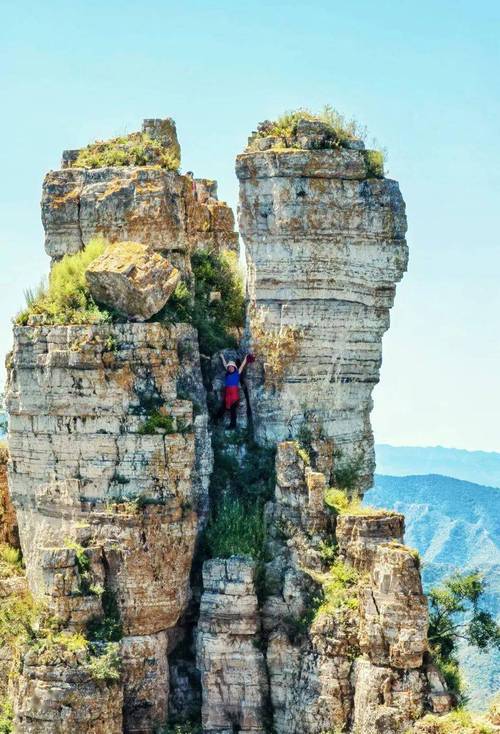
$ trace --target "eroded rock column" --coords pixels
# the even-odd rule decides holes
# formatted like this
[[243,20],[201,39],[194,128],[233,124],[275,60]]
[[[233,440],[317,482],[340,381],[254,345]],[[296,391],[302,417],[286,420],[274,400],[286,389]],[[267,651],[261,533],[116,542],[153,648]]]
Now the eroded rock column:
[[[257,355],[257,363],[249,372],[252,411],[259,440],[269,442],[295,436],[302,423],[316,421],[323,435],[333,439],[346,456],[362,456],[363,470],[359,490],[371,486],[374,463],[373,440],[369,417],[372,406],[372,391],[379,378],[382,336],[389,326],[389,310],[393,304],[396,284],[401,278],[407,263],[405,206],[396,181],[374,176],[368,151],[360,149],[322,149],[318,131],[305,126],[302,134],[290,146],[290,141],[273,138],[251,137],[247,149],[237,157],[236,170],[240,183],[239,228],[245,242],[250,306],[248,323],[251,343]],[[275,363],[284,366],[283,375]]]
[[204,589],[201,601],[197,645],[197,659],[201,677],[203,702],[202,707],[202,717],[203,731],[207,734],[231,734],[236,731],[246,734],[265,734],[268,687],[264,656],[259,648],[260,624],[255,586],[255,563],[247,558],[233,557],[227,560],[216,559],[205,562],[203,569],[203,583]]

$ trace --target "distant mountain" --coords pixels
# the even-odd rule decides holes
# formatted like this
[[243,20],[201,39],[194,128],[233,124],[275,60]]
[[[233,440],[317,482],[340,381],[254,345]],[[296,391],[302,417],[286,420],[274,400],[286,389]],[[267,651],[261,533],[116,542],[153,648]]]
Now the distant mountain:
[[377,474],[401,476],[423,474],[439,474],[493,487],[500,487],[500,453],[479,451],[470,451],[439,446],[433,447],[415,447],[393,446],[386,444],[376,444]]
[[[426,589],[437,584],[456,569],[465,570],[480,569],[489,583],[484,605],[500,620],[500,489],[473,483],[446,476],[432,474],[415,476],[392,476],[376,475],[374,488],[366,494],[366,504],[396,509],[406,515],[406,542],[419,550],[423,563],[423,581]],[[463,649],[460,655],[466,677],[470,684],[471,707],[483,708],[489,697],[500,688],[500,656]]]

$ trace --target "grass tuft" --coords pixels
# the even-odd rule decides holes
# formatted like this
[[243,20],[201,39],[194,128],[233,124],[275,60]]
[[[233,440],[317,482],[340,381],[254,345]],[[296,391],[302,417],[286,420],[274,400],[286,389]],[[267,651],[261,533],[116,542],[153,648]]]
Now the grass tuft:
[[15,320],[18,325],[28,325],[33,316],[38,324],[92,324],[110,321],[111,317],[109,312],[101,309],[92,298],[86,282],[85,272],[91,262],[101,255],[104,251],[106,243],[103,238],[95,238],[89,242],[83,250],[73,255],[65,255],[62,260],[53,265],[47,286],[42,284],[36,289],[26,291],[26,308],[17,315]]

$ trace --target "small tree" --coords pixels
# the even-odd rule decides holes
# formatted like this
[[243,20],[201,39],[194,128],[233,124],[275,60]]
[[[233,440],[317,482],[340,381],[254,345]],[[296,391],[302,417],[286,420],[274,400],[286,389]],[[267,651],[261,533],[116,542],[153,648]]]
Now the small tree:
[[428,638],[434,658],[441,668],[449,687],[460,698],[462,691],[459,668],[456,654],[458,643],[462,640],[482,651],[495,647],[500,649],[500,628],[490,613],[479,607],[486,588],[486,583],[482,574],[477,571],[467,573],[455,573],[439,586],[431,589],[429,593],[430,616]]

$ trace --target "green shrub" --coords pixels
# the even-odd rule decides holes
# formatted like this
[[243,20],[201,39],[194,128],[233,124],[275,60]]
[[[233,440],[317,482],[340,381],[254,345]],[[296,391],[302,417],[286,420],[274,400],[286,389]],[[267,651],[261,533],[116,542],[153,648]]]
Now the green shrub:
[[[236,253],[228,252],[220,253],[205,251],[197,251],[191,259],[194,281],[194,294],[190,293],[186,285],[181,282],[163,310],[154,319],[170,322],[189,322],[197,329],[199,345],[201,353],[208,356],[222,349],[237,346],[237,341],[233,333],[235,329],[241,329],[244,323],[245,309],[244,293],[241,275],[239,271]],[[218,301],[210,301],[210,294],[215,291],[220,292],[222,298]]]
[[317,610],[317,615],[331,615],[339,611],[351,609],[357,609],[358,605],[357,585],[359,580],[359,575],[356,570],[341,560],[337,560],[325,574],[314,574],[313,578],[321,583],[323,598]]
[[180,163],[180,149],[172,147],[166,149],[159,141],[154,139],[147,133],[140,132],[124,136],[120,136],[107,141],[97,141],[81,149],[72,167],[94,168],[112,166],[138,166],[153,165],[170,170],[178,170]]
[[426,716],[418,721],[413,729],[409,730],[406,734],[443,734],[494,734],[498,729],[494,727],[481,716],[472,713],[462,708],[460,708],[445,715],[440,716],[432,714]]
[[161,734],[202,734],[202,726],[198,723],[189,723],[175,724],[167,725],[167,727],[162,730]]
[[363,466],[363,461],[361,455],[354,457],[344,456],[341,450],[337,449],[334,454],[333,484],[337,488],[345,491],[348,493],[353,492],[358,486]]
[[300,108],[296,110],[286,112],[274,121],[266,121],[258,126],[257,135],[261,137],[272,136],[290,138],[296,135],[298,122],[303,119],[323,122],[329,129],[333,143],[340,147],[354,140],[364,140],[366,136],[366,129],[362,127],[354,120],[348,120],[330,105],[326,105],[319,113],[314,113],[306,108]]
[[207,526],[206,537],[207,546],[211,557],[228,558],[233,555],[242,555],[249,556],[258,561],[262,559],[264,555],[265,525],[262,503],[258,501],[251,504],[247,503],[236,497],[227,494],[222,496],[211,515]]
[[212,500],[216,501],[229,489],[234,496],[249,502],[260,500],[264,502],[272,498],[275,485],[275,448],[261,447],[252,440],[249,434],[242,431],[235,432],[234,439],[238,445],[246,442],[246,449],[242,458],[237,458],[228,448],[229,441],[224,431],[220,429],[212,432],[212,445],[214,453],[214,469],[211,476],[210,493]]
[[87,636],[91,643],[99,648],[109,642],[119,642],[123,636],[123,632],[119,610],[116,595],[111,589],[105,588],[101,596],[103,611],[103,618],[92,619],[87,626]]
[[86,283],[85,272],[90,263],[102,254],[106,243],[102,238],[97,238],[90,241],[82,251],[72,255],[65,255],[62,260],[54,264],[51,271],[47,288],[41,284],[36,291],[26,291],[27,304],[25,309],[16,316],[16,324],[27,325],[31,316],[36,317],[37,323],[48,324],[90,324],[110,321],[111,316],[109,312],[99,308],[92,297]]
[[173,416],[163,414],[158,411],[155,411],[149,416],[143,424],[139,427],[138,432],[143,435],[150,435],[154,434],[159,430],[163,431],[169,434],[176,432]]
[[23,571],[21,556],[20,551],[13,547],[7,544],[0,544],[0,578],[3,578],[15,575],[21,575]]
[[94,654],[90,655],[85,667],[93,679],[97,681],[116,681],[120,679],[121,673],[120,645],[116,642],[109,642],[104,647],[102,651],[98,654]]
[[365,150],[364,154],[368,177],[384,178],[384,155],[383,151],[377,150]]
[[3,699],[5,700],[0,701],[0,734],[10,734],[13,730],[14,713],[12,703],[7,699]]

